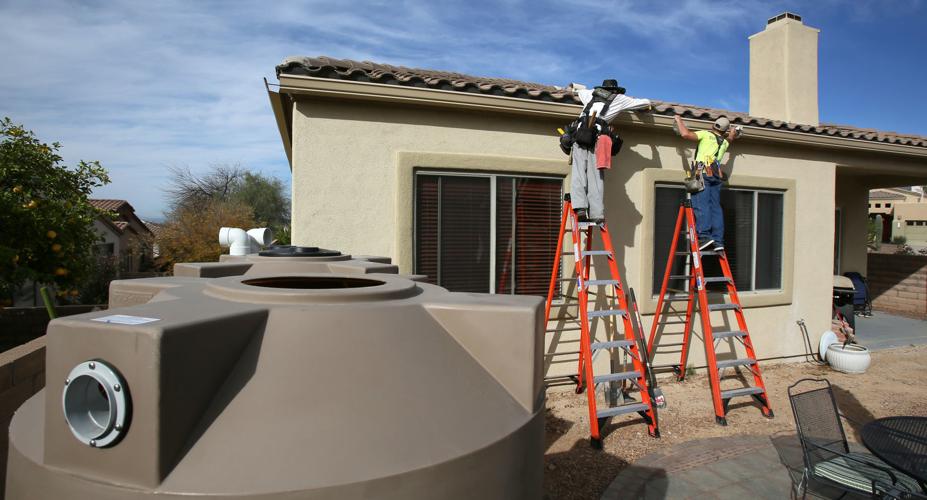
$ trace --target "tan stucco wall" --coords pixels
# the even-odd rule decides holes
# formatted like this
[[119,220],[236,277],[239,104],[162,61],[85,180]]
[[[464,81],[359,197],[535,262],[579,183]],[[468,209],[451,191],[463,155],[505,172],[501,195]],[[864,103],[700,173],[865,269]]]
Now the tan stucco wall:
[[783,19],[766,26],[764,30],[750,37],[750,88],[749,105],[750,115],[775,119],[796,123],[818,125],[818,38],[819,30],[804,25],[801,21]]
[[[568,175],[568,165],[555,140],[556,121],[442,111],[435,109],[344,102],[300,101],[295,108],[293,128],[293,243],[320,246],[358,254],[392,255],[404,272],[411,272],[412,166],[434,166],[447,169],[476,169]],[[814,339],[829,326],[836,164],[817,154],[745,140],[731,148],[734,156],[727,161],[734,185],[786,190],[783,291],[741,293],[755,345],[761,358],[799,355],[803,352],[803,342],[795,321],[804,318]],[[692,154],[678,138],[665,131],[635,128],[621,131],[626,144],[606,179],[606,211],[625,282],[638,291],[645,315],[654,308],[649,292],[652,260],[652,194],[654,182],[680,179],[683,162]],[[575,369],[575,356],[560,356],[547,374],[568,373]],[[704,347],[696,339],[690,359],[691,365],[703,365]],[[576,350],[567,335],[550,351]],[[644,317],[645,329],[650,330],[650,315]]]
[[835,207],[840,209],[843,230],[840,252],[840,262],[839,275],[852,270],[867,275],[867,261],[868,207],[868,189],[863,181],[857,177],[838,175],[836,185]]
[[[352,253],[391,256],[404,272],[412,272],[413,168],[424,167],[452,170],[564,175],[567,187],[569,168],[556,143],[554,130],[565,120],[518,117],[497,113],[479,113],[420,106],[306,98],[297,102],[293,124],[293,243],[322,246]],[[805,319],[814,343],[830,323],[831,282],[835,206],[841,207],[844,226],[841,256],[842,271],[864,269],[867,190],[885,179],[883,173],[922,171],[923,163],[866,152],[853,153],[757,140],[748,136],[734,145],[726,162],[734,186],[776,189],[785,191],[783,286],[779,291],[743,292],[741,296],[755,344],[761,359],[802,355],[804,343],[795,321]],[[690,147],[667,130],[630,125],[621,131],[626,144],[606,179],[606,209],[625,284],[637,290],[648,333],[655,300],[646,292],[651,290],[653,183],[681,179],[682,166],[692,154]],[[550,356],[548,375],[569,373],[575,369],[575,355]],[[550,353],[576,351],[575,336],[566,334],[548,347]],[[690,365],[701,365],[705,355],[699,340],[693,342]],[[675,361],[664,356],[658,363]]]

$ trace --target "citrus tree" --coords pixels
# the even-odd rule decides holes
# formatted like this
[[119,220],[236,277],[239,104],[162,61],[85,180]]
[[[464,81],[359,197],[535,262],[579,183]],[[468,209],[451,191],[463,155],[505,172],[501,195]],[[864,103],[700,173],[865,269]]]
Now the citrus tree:
[[91,273],[95,263],[94,246],[101,239],[92,226],[100,212],[90,205],[88,198],[94,188],[110,183],[107,171],[97,162],[79,162],[75,169],[63,165],[58,143],[44,144],[31,132],[5,118],[0,123],[0,303],[7,306],[13,292],[29,280],[43,284],[54,284],[59,291],[76,290],[82,281]]

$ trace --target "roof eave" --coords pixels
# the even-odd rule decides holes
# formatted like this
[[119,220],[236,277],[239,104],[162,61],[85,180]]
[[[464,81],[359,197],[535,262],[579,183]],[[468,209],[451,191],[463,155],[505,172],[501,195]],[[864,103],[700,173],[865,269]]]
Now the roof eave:
[[[280,74],[279,79],[279,93],[296,97],[305,96],[399,103],[535,116],[535,117],[571,119],[577,115],[580,105],[428,88],[391,85],[297,75]],[[921,158],[927,158],[927,148],[921,147],[834,136],[745,125],[745,135],[751,139],[822,148],[870,152]],[[622,113],[617,120],[619,124],[671,130],[674,122],[672,115],[645,113]],[[686,121],[711,124],[710,120],[686,117]],[[286,116],[284,123],[288,130],[292,130],[292,116]],[[284,140],[287,156],[291,159],[291,144]],[[275,105],[275,115],[280,119]]]

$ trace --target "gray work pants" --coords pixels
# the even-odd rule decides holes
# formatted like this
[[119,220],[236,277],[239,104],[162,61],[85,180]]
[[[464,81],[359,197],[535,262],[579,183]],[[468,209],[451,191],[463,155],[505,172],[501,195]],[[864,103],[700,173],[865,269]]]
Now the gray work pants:
[[588,209],[589,217],[593,219],[604,219],[604,170],[596,169],[596,158],[593,150],[587,150],[574,144],[572,151],[572,176],[570,196],[573,209]]

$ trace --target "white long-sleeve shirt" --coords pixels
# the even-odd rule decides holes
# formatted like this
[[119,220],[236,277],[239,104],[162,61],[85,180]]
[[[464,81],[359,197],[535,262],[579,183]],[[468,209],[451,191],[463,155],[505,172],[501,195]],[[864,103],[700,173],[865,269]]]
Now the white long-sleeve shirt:
[[[644,98],[635,98],[627,96],[623,94],[618,94],[614,98],[605,115],[600,114],[604,106],[605,102],[599,102],[592,104],[590,111],[590,116],[594,111],[598,117],[609,123],[622,111],[631,111],[647,107],[651,105],[651,100]],[[593,99],[593,90],[587,89],[581,89],[576,92],[584,107]]]

